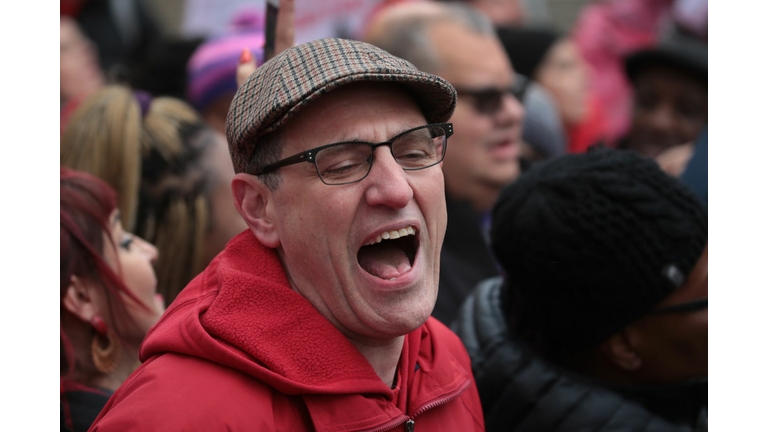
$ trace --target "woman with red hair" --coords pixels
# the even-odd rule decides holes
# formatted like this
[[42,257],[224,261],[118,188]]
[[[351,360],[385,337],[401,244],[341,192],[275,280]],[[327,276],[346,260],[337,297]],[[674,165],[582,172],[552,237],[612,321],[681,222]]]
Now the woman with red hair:
[[61,426],[73,431],[87,430],[110,396],[138,365],[138,347],[149,329],[160,317],[164,310],[163,298],[157,294],[157,281],[152,265],[157,257],[157,248],[122,229],[115,191],[104,182],[86,173],[60,168],[60,258]]

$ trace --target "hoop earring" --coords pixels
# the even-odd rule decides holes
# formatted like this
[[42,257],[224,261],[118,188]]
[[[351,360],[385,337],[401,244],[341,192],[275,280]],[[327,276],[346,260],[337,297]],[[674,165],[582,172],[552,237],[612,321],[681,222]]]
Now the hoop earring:
[[[116,369],[120,359],[122,348],[119,340],[114,332],[108,330],[103,320],[98,316],[94,316],[90,322],[96,333],[93,337],[91,348],[92,359],[95,366],[100,373],[107,374],[112,372]],[[106,344],[101,343],[104,339]]]

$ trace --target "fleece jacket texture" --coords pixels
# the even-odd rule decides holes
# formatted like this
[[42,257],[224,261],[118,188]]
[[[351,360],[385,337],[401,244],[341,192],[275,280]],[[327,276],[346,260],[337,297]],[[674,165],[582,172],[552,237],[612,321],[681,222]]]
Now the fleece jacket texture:
[[141,365],[115,393],[97,419],[91,430],[306,430],[329,431],[402,430],[412,425],[417,430],[463,431],[483,429],[482,410],[467,353],[457,336],[433,318],[406,336],[397,372],[396,386],[392,390],[380,379],[363,355],[301,295],[292,290],[275,251],[260,244],[248,230],[234,238],[209,266],[184,289],[146,338],[140,350]]

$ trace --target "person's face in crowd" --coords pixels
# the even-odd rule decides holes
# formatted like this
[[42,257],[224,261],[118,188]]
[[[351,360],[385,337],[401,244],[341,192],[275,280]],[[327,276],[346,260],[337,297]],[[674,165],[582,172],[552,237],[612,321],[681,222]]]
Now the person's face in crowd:
[[204,164],[203,169],[210,176],[212,188],[208,194],[210,206],[210,229],[206,234],[202,259],[202,264],[207,265],[217,254],[223,250],[229,240],[247,228],[246,224],[238,212],[233,201],[230,184],[235,175],[226,139],[221,133],[212,130],[205,133],[210,133],[212,137],[206,149],[206,154],[202,159]]
[[538,69],[534,79],[548,89],[556,101],[560,115],[565,125],[574,125],[583,121],[587,113],[587,72],[585,64],[574,43],[567,39],[562,39],[550,48]]
[[[708,311],[706,307],[698,310],[685,312],[672,312],[655,315],[648,315],[627,328],[628,335],[643,362],[635,374],[647,383],[664,383],[677,382],[689,379],[706,377],[708,370]],[[658,305],[657,309],[668,307],[708,297],[708,246],[683,286],[674,292]]]
[[105,81],[99,65],[97,52],[93,44],[81,31],[75,20],[63,16],[60,21],[60,91],[62,99],[66,100],[76,96],[86,96],[103,87]]
[[520,171],[518,156],[521,143],[522,125],[524,109],[519,101],[509,93],[504,93],[496,110],[485,112],[478,107],[479,101],[475,98],[460,91],[504,90],[510,88],[515,82],[515,76],[507,56],[500,43],[495,37],[478,35],[456,23],[434,24],[429,31],[430,38],[441,61],[438,74],[460,90],[456,109],[451,119],[455,132],[451,140],[451,146],[444,159],[444,170],[448,192],[461,198],[472,199],[472,190],[486,188],[495,189],[500,188],[516,179]]
[[[360,182],[333,186],[322,183],[312,163],[294,164],[280,169],[281,185],[268,194],[265,213],[270,225],[260,233],[253,231],[263,244],[277,248],[292,287],[310,301],[316,309],[353,341],[386,340],[409,333],[424,323],[431,313],[437,297],[440,252],[446,228],[446,209],[443,174],[440,165],[406,173],[393,157],[388,146],[376,147],[370,173]],[[282,158],[326,144],[354,140],[376,143],[386,141],[404,131],[427,123],[424,116],[408,93],[394,84],[356,83],[334,90],[311,104],[283,127]],[[387,240],[366,247],[384,233],[411,228],[414,232],[397,240]]]
[[634,84],[634,110],[631,129],[628,139],[628,147],[633,149],[646,156],[655,158],[663,151],[671,147],[692,142],[707,122],[708,116],[707,86],[682,72],[666,67],[658,66],[638,72]]
[[[118,210],[115,210],[110,217],[111,225],[111,244],[105,232],[104,237],[104,257],[107,262],[122,279],[127,289],[139,299],[146,306],[150,308],[149,312],[122,293],[123,300],[129,313],[138,327],[132,333],[121,335],[129,342],[137,346],[141,342],[148,331],[160,318],[165,309],[163,298],[157,292],[157,279],[152,265],[158,257],[158,251],[153,245],[123,229]],[[112,242],[115,247],[111,247]]]

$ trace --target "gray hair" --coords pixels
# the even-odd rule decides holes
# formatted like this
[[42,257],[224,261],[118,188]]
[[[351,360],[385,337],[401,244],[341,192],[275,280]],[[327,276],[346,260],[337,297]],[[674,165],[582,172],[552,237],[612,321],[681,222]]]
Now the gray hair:
[[[282,152],[282,142],[280,130],[276,130],[258,138],[259,142],[254,148],[253,153],[245,171],[246,173],[253,174],[260,169],[279,160]],[[281,184],[281,177],[279,171],[274,171],[256,176],[272,191],[276,190]]]
[[456,23],[477,34],[496,37],[494,28],[490,20],[481,12],[469,5],[461,3],[436,4],[435,13],[416,13],[388,24],[385,32],[369,37],[368,42],[412,63],[421,71],[435,74],[441,69],[441,61],[429,38],[428,31],[431,26],[440,23]]

